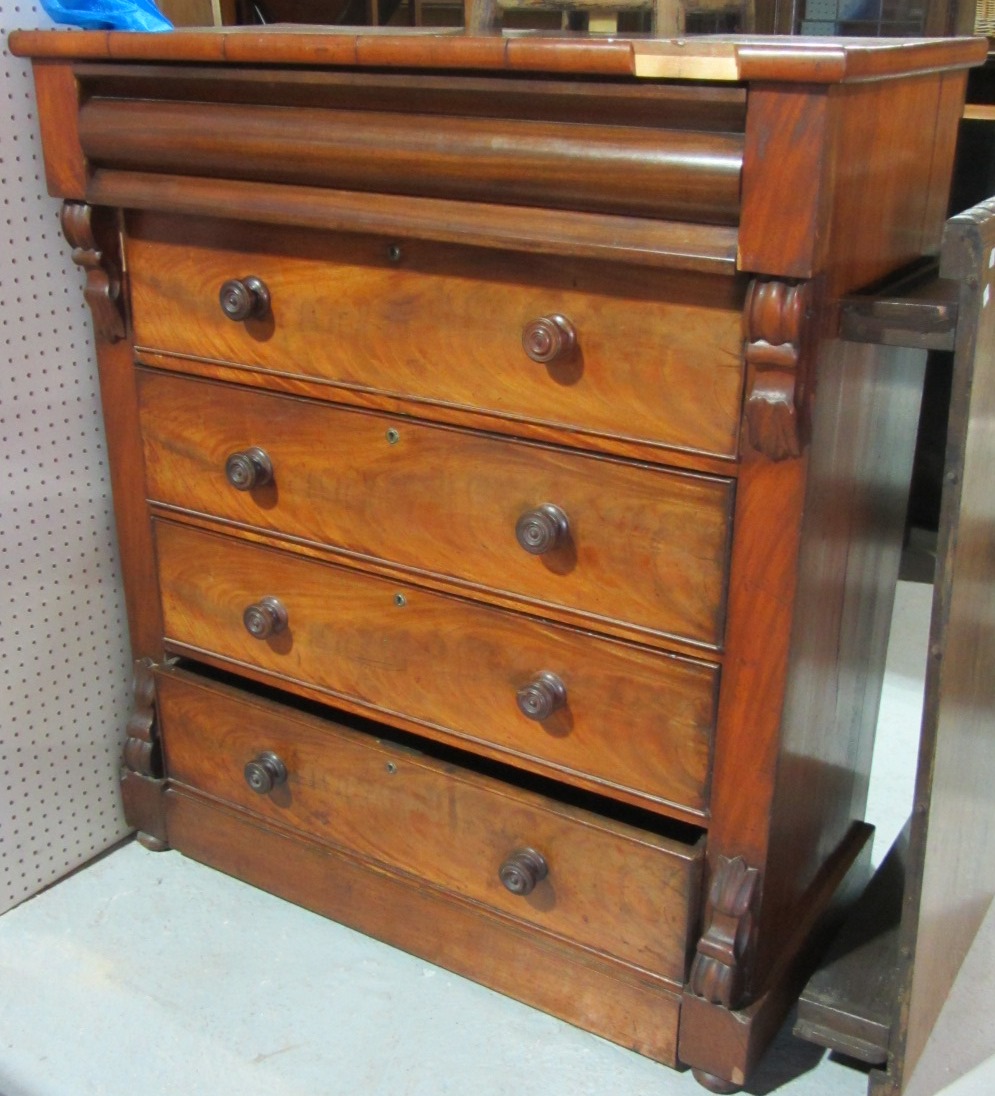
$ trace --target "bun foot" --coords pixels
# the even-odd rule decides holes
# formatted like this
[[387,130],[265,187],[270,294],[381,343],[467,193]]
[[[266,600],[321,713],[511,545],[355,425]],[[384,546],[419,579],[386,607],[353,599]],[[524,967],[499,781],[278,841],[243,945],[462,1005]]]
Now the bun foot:
[[741,1086],[718,1077],[696,1068],[691,1071],[695,1080],[709,1092],[721,1094],[730,1094],[737,1093],[741,1090]]
[[153,835],[140,831],[136,835],[137,842],[148,850],[154,852],[170,851],[170,845],[165,841]]

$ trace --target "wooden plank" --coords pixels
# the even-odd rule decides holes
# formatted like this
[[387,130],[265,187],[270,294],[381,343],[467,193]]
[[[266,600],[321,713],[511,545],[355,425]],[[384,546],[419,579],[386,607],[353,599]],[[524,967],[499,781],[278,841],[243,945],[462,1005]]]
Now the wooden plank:
[[992,510],[991,470],[995,461],[995,372],[989,367],[995,353],[995,309],[990,302],[995,274],[995,200],[990,200],[948,221],[941,258],[941,276],[959,281],[961,291],[935,585],[920,752],[910,844],[910,871],[900,938],[902,953],[912,957],[898,987],[897,1000],[908,1003],[898,1011],[889,1046],[889,1067],[871,1079],[874,1096],[896,1096],[915,1067],[960,966],[995,892],[995,862],[987,852],[995,839],[995,792],[992,781],[992,713],[995,707],[995,561],[991,549]]
[[79,200],[84,198],[87,179],[87,166],[79,141],[78,118],[78,92],[77,83],[72,67],[63,61],[41,61],[34,65],[33,70],[48,194],[53,196]]
[[985,851],[995,836],[995,802],[990,777],[992,753],[990,723],[995,704],[995,575],[990,548],[990,470],[995,457],[995,380],[988,366],[995,351],[995,322],[989,303],[995,268],[995,201],[985,202],[948,222],[940,265],[941,276],[959,289],[958,315],[938,557],[914,811],[905,836],[900,837],[827,963],[803,992],[796,1034],[885,1067],[871,1075],[872,1096],[898,1096],[912,1073],[995,891],[995,871]]
[[766,932],[757,956],[758,977],[776,960],[780,941],[794,920],[808,884],[833,842],[841,840],[851,819],[863,816],[894,590],[898,572],[925,357],[925,352],[831,342],[821,347],[805,502],[803,543],[799,553],[787,684],[781,716],[780,759],[775,771],[767,825],[769,846],[760,922]]
[[151,530],[145,496],[143,445],[140,430],[132,346],[126,328],[122,297],[119,217],[112,210],[96,209],[82,203],[66,202],[62,214],[63,231],[73,248],[73,260],[88,273],[84,294],[93,314],[98,370],[117,531],[132,650],[135,658],[160,658],[162,651],[162,628]]
[[735,275],[736,229],[730,226],[693,224],[610,215],[397,195],[364,194],[324,188],[147,173],[97,170],[87,188],[87,198],[94,204],[120,206],[125,208],[224,217],[237,210],[239,219],[256,223],[359,232],[547,254],[628,262],[639,266]]
[[671,79],[694,77],[717,80],[775,80],[809,84],[873,79],[909,72],[930,72],[982,64],[987,54],[987,40],[860,41],[824,38],[812,43],[775,37],[742,37],[669,40],[567,38],[562,36],[511,38],[495,35],[466,35],[461,29],[413,28],[403,31],[392,28],[351,28],[341,31],[280,28],[230,28],[194,31],[177,30],[168,35],[98,31],[55,33],[48,31],[19,31],[10,36],[11,51],[18,56],[233,62],[299,65],[401,65],[405,67],[521,71],[538,70],[589,75],[642,76]]
[[738,264],[743,270],[792,278],[809,278],[822,268],[826,245],[831,193],[825,151],[831,128],[830,102],[824,88],[762,85],[750,89],[743,165],[741,227],[738,250]]
[[629,81],[583,81],[567,78],[517,76],[513,81],[499,75],[425,73],[415,79],[407,72],[372,72],[355,70],[270,68],[151,64],[93,61],[72,66],[86,96],[132,99],[157,98],[190,102],[214,102],[377,111],[424,115],[451,115],[457,101],[460,117],[501,117],[547,121],[738,133],[745,129],[746,87],[663,83],[648,84]]
[[946,73],[940,79],[936,110],[935,138],[931,158],[931,174],[926,188],[927,200],[922,213],[922,235],[920,246],[922,254],[936,255],[941,247],[944,220],[950,210],[951,182],[961,126],[959,122],[965,99],[968,71],[962,70]]
[[898,939],[908,861],[908,822],[840,931],[824,961],[800,995],[794,1035],[874,1066],[886,1062],[897,997],[897,983],[901,966]]
[[930,262],[925,269],[919,269],[910,277],[899,282],[891,283],[879,293],[852,296],[843,300],[840,306],[840,336],[847,341],[925,349],[953,350],[957,323],[959,287],[956,283],[938,279],[935,263]]
[[983,104],[969,103],[965,105],[962,116],[966,120],[995,121],[995,105]]

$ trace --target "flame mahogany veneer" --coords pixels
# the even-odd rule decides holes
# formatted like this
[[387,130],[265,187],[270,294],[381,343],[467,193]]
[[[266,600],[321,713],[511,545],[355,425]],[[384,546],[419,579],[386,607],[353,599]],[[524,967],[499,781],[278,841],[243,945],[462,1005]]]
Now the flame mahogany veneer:
[[92,306],[137,680],[122,785],[129,818],[149,847],[174,848],[672,1065],[685,1064],[714,1092],[741,1086],[790,1004],[824,936],[865,876],[868,830],[862,818],[918,406],[923,354],[842,342],[836,335],[837,301],[938,250],[966,69],[984,59],[985,42],[729,38],[675,41],[273,29],[163,34],[15,33],[11,49],[33,58],[47,177]]

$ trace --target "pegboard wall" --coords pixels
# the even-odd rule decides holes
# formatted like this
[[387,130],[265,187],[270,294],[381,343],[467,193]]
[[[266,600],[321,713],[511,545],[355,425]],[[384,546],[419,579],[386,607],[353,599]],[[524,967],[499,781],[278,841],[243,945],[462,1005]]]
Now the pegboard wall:
[[0,125],[0,200],[3,228],[0,237],[0,325],[4,355],[0,377],[0,572],[4,597],[0,613],[0,913],[85,862],[127,834],[118,791],[119,760],[129,708],[131,668],[88,311],[82,300],[82,275],[73,265],[59,225],[59,203],[46,194],[29,64],[5,49],[9,30],[53,25],[35,3],[0,0],[0,35],[3,41],[3,92]]

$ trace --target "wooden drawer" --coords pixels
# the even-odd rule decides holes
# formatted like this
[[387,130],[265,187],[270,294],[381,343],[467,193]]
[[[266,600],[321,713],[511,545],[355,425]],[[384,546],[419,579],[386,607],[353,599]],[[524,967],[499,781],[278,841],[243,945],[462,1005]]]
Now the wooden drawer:
[[[743,382],[741,316],[746,287],[738,279],[525,254],[342,234],[324,234],[223,221],[181,220],[144,214],[131,217],[127,248],[136,345],[140,348],[244,365],[252,369],[311,378],[338,386],[341,398],[362,399],[369,391],[519,422],[727,457],[736,455]],[[567,317],[576,331],[577,351],[560,364],[537,364],[523,351],[523,330],[530,322],[556,314]],[[269,290],[270,310],[263,319],[232,322],[221,311],[218,292],[225,281],[258,276]]]
[[[357,556],[395,564],[528,600],[532,605],[714,646],[720,645],[733,490],[730,481],[575,454],[566,451],[229,386],[143,371],[139,378],[149,495],[155,501],[329,545]],[[516,523],[548,503],[559,507],[569,525],[550,550],[532,555],[516,541]],[[225,480],[226,457],[260,446],[272,463],[273,483],[238,491]]]
[[[685,977],[689,933],[694,924],[702,845],[659,835],[389,744],[322,719],[176,671],[158,674],[158,702],[169,779],[252,811],[268,821],[290,827],[488,907],[542,931],[578,943],[680,985]],[[549,870],[529,894],[511,893],[498,878],[502,866],[522,848],[539,851]],[[287,778],[270,790],[251,791],[243,767],[268,751],[284,764]]]
[[[481,750],[574,783],[612,793],[657,810],[701,815],[705,812],[718,667],[593,636],[516,614],[173,523],[155,522],[166,638],[171,650],[208,655],[335,700],[337,704]],[[243,610],[267,597],[277,597],[287,613],[287,627],[266,639],[253,638],[243,623]],[[566,690],[565,704],[546,718],[528,718],[519,708],[518,691],[527,689],[531,698],[548,691],[539,674],[554,673]]]

